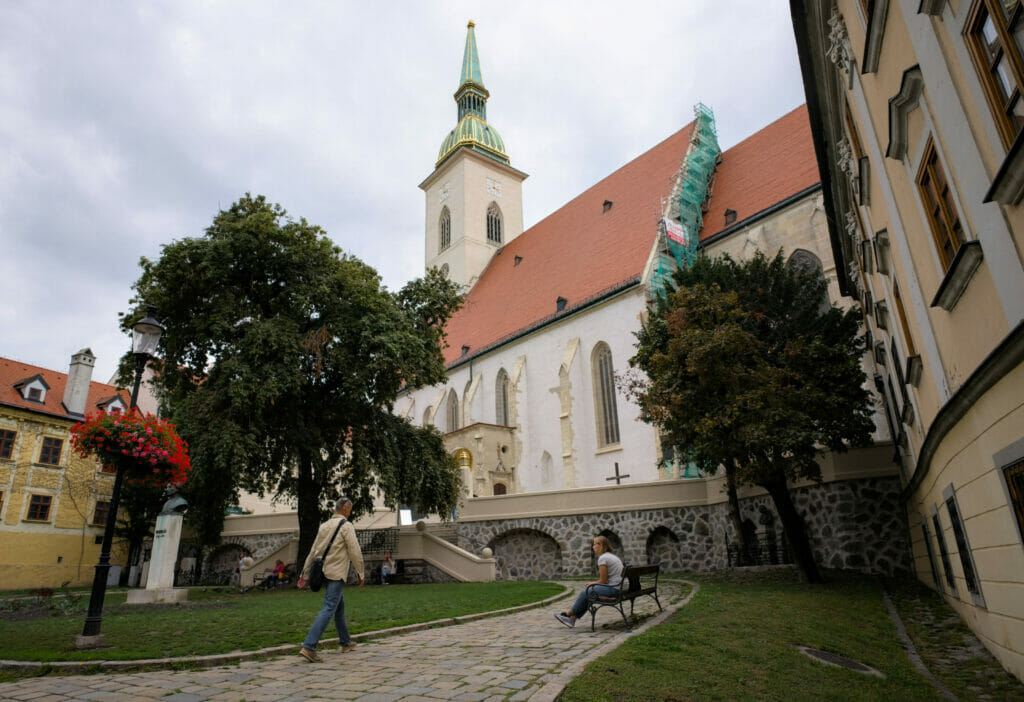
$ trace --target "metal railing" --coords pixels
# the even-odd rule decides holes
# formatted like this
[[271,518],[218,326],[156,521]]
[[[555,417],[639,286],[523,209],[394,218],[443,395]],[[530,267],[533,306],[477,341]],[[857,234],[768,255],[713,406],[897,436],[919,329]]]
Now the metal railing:
[[749,541],[745,549],[738,544],[727,544],[728,567],[737,567],[763,565],[771,565],[790,564],[794,562],[785,539],[778,540],[770,537],[762,536]]

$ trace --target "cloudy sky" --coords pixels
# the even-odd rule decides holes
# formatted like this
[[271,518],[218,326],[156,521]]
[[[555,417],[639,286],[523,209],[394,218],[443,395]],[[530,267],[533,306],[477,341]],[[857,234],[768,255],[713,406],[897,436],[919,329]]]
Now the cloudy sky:
[[94,379],[107,381],[130,341],[118,331],[118,313],[127,309],[140,257],[158,257],[163,243],[201,234],[216,212],[247,192],[262,195],[325,229],[337,244],[376,268],[392,290],[423,273],[424,195],[416,186],[431,172],[442,139],[455,124],[457,87],[468,19],[475,21],[490,122],[502,135],[513,166],[530,174],[524,185],[524,219],[527,227],[689,122],[698,100],[715,109],[722,148],[732,145],[804,102],[788,3],[721,0],[543,2],[263,2],[5,0],[0,6],[0,355],[64,372],[76,350],[90,346],[98,358]]

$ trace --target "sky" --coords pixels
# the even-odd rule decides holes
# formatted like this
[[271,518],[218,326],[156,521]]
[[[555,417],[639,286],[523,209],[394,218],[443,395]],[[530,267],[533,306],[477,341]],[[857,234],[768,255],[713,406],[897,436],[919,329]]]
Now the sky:
[[714,110],[722,149],[732,146],[805,101],[788,5],[784,0],[565,1],[467,2],[307,2],[150,0],[145,2],[4,0],[0,5],[0,356],[67,373],[71,354],[88,346],[97,357],[93,380],[108,381],[131,340],[118,329],[118,314],[128,309],[141,257],[155,259],[169,242],[202,235],[216,213],[250,191],[325,229],[336,244],[375,268],[392,291],[424,273],[424,200],[418,185],[432,172],[441,142],[457,121],[453,94],[458,86],[468,20],[475,21],[482,76],[488,90],[487,121],[502,135],[512,166],[530,175],[523,185],[524,224],[527,228],[692,120],[694,103],[703,102]]

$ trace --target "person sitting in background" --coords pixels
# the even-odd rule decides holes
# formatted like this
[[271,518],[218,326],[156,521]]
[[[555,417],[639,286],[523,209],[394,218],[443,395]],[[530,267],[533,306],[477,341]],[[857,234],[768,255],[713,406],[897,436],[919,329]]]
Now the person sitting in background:
[[281,581],[286,580],[285,565],[280,559],[277,560],[273,571],[268,575],[266,577],[261,585],[260,584],[261,589],[268,589],[277,585]]
[[598,580],[585,584],[583,589],[570,609],[563,613],[555,613],[555,618],[567,627],[574,627],[577,620],[586,612],[590,605],[597,597],[617,594],[622,581],[623,563],[613,552],[613,548],[606,536],[598,536],[593,539],[592,549],[598,557],[597,562],[599,575]]
[[388,580],[390,576],[394,571],[394,567],[391,559],[390,554],[386,554],[384,561],[381,567],[381,581],[382,585],[389,585]]

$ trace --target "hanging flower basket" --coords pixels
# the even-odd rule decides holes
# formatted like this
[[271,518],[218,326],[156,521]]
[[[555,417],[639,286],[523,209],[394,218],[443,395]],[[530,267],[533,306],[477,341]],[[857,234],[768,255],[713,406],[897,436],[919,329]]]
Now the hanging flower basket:
[[159,487],[168,485],[177,486],[185,482],[191,470],[187,444],[181,439],[174,425],[169,422],[136,410],[125,413],[100,413],[89,416],[71,428],[71,445],[80,456],[95,455],[103,465],[115,469],[122,466],[125,479],[133,483]]

